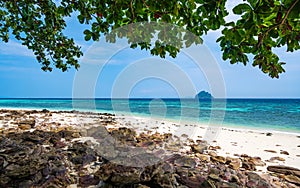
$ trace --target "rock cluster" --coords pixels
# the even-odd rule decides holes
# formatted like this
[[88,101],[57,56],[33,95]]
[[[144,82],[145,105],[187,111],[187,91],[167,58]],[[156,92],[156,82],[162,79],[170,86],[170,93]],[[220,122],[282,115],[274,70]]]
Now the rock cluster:
[[267,167],[268,171],[275,172],[277,176],[281,176],[282,177],[287,181],[296,185],[300,186],[300,169],[295,168],[291,167],[278,165],[279,166],[269,166]]
[[[149,134],[143,133],[137,134],[134,130],[124,127],[107,129],[104,125],[114,123],[113,115],[107,114],[97,114],[101,117],[98,125],[88,126],[84,128],[76,129],[69,127],[62,127],[52,131],[39,129],[36,122],[30,115],[20,121],[20,117],[12,121],[16,123],[15,132],[4,129],[0,135],[0,187],[70,187],[74,186],[85,187],[101,187],[105,188],[122,187],[129,187],[146,188],[150,187],[165,188],[183,188],[206,187],[210,188],[221,187],[247,187],[252,188],[259,187],[263,188],[274,187],[299,187],[299,180],[300,170],[295,168],[280,166],[269,166],[268,170],[274,174],[259,175],[255,171],[255,167],[266,164],[258,157],[252,157],[245,155],[234,157],[228,157],[218,156],[214,151],[220,147],[210,147],[202,140],[186,143],[170,134],[161,134],[157,133]],[[21,129],[19,125],[30,125],[31,129]],[[52,112],[44,111],[38,113],[46,113],[48,117]]]
[[67,145],[63,142],[61,142],[62,139],[69,140],[73,138],[74,133],[69,131],[49,132],[39,131],[37,130],[32,132],[14,133],[10,133],[6,135],[1,135],[0,140],[0,187],[25,187],[53,185],[58,186],[65,186],[75,181],[76,177],[72,177],[69,166],[73,165],[69,162],[73,160],[71,147],[76,147],[76,144],[67,149],[63,148]]

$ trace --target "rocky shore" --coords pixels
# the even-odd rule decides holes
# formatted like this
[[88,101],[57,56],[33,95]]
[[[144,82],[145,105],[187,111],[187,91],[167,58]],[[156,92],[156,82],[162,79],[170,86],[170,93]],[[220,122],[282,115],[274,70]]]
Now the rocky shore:
[[[71,188],[80,187],[97,187],[110,188],[114,187],[165,188],[183,188],[206,187],[210,188],[221,187],[247,187],[251,188],[286,187],[300,187],[300,169],[281,165],[269,165],[259,157],[244,154],[232,156],[223,156],[216,152],[222,148],[211,145],[200,139],[194,140],[177,136],[170,133],[153,132],[146,130],[142,132],[122,125],[113,114],[103,113],[97,113],[70,111],[62,111],[58,112],[45,110],[40,111],[34,110],[0,110],[0,187],[67,187]],[[267,167],[267,173],[258,172],[257,168],[263,166]],[[277,158],[273,160],[285,160]]]

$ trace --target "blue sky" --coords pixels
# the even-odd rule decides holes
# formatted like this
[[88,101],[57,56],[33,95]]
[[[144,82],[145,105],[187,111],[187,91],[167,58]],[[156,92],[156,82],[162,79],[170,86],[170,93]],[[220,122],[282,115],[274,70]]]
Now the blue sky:
[[[9,43],[0,42],[0,98],[69,98],[73,96],[88,97],[153,97],[157,98],[176,97],[193,97],[197,92],[202,90],[213,91],[219,89],[217,84],[212,84],[210,79],[211,75],[210,69],[201,70],[199,67],[195,66],[195,62],[184,53],[179,54],[176,59],[170,58],[162,59],[149,55],[149,52],[136,49],[129,49],[123,42],[120,50],[117,45],[113,46],[111,44],[103,43],[95,44],[91,42],[84,42],[83,35],[84,26],[78,25],[75,19],[68,19],[69,26],[65,32],[68,36],[73,37],[77,43],[81,46],[86,55],[81,59],[82,67],[78,72],[72,69],[64,73],[58,70],[51,72],[43,72],[31,52],[12,38]],[[228,62],[224,62],[221,57],[221,53],[219,45],[215,41],[219,35],[219,31],[214,32],[210,32],[204,39],[205,48],[209,50],[217,65],[224,84],[225,96],[229,98],[300,98],[300,89],[299,85],[300,77],[300,52],[288,53],[283,49],[277,50],[281,60],[288,63],[284,66],[286,73],[282,74],[279,79],[272,79],[267,75],[263,74],[257,67],[252,67],[250,62],[247,66],[240,64],[232,65]],[[97,58],[108,58],[112,55],[111,59],[105,62],[105,66],[98,61]],[[98,63],[88,63],[92,58],[96,59]],[[202,55],[203,62],[208,61],[206,55]],[[103,68],[100,73],[100,63]],[[147,66],[152,63],[153,67]]]

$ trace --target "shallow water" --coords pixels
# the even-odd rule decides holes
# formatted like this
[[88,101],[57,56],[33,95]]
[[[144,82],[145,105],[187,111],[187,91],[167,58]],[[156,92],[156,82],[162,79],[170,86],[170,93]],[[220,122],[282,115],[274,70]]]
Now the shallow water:
[[74,100],[70,99],[0,99],[0,108],[9,108],[63,110],[97,111],[102,112],[122,113],[146,116],[152,116],[177,120],[205,123],[210,122],[223,125],[253,128],[269,130],[274,130],[292,132],[300,132],[300,99],[230,99],[224,100],[220,99],[199,101],[191,99],[113,99],[78,99]]

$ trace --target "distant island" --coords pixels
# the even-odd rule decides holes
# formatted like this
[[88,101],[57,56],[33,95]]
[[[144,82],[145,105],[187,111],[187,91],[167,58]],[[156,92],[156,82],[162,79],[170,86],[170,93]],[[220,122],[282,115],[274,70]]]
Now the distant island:
[[202,91],[198,93],[195,97],[195,99],[199,99],[197,100],[202,99],[213,99],[214,98],[210,93],[205,91]]

